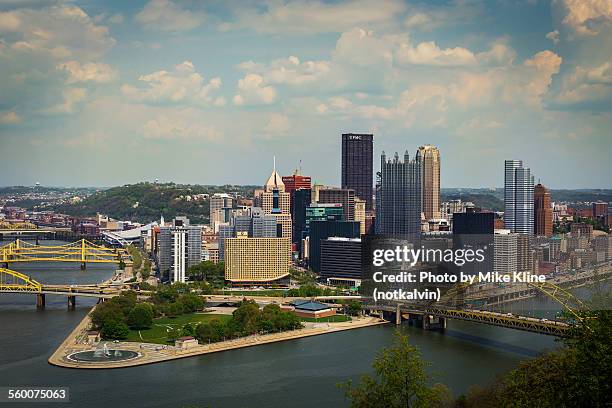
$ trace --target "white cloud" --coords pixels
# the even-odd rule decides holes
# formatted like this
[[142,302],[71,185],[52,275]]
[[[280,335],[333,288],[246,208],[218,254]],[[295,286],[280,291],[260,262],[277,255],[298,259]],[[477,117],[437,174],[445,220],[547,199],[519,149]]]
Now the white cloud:
[[386,24],[395,19],[397,15],[403,12],[405,8],[404,3],[398,0],[379,0],[374,3],[368,0],[358,0],[338,2],[311,1],[307,2],[299,1],[283,1],[269,1],[265,9],[241,7],[237,14],[237,22],[221,25],[222,30],[247,27],[260,32],[279,32],[302,33],[333,32],[340,32],[358,25]]
[[0,112],[0,124],[16,124],[21,123],[22,119],[16,112],[12,111],[7,111],[9,112]]
[[87,94],[87,90],[84,88],[73,87],[75,88],[67,88],[62,91],[62,102],[49,108],[45,110],[45,112],[52,113],[74,113],[78,104],[86,99]]
[[148,139],[159,140],[182,140],[208,142],[215,142],[219,141],[223,138],[223,134],[212,126],[208,126],[191,119],[187,119],[181,116],[174,116],[162,115],[157,118],[149,120],[144,124],[141,130],[144,137]]
[[597,35],[607,24],[608,26],[612,20],[612,2],[608,0],[562,0],[567,13],[562,22],[579,34],[591,36]]
[[163,70],[157,71],[147,75],[142,75],[137,79],[142,83],[142,87],[135,87],[125,83],[121,88],[124,95],[136,101],[157,103],[162,102],[170,102],[174,103],[190,101],[204,103],[211,103],[218,102],[214,98],[212,94],[222,86],[222,80],[218,77],[213,78],[206,82],[203,76],[196,71],[195,67],[191,61],[185,61],[180,64],[176,65],[171,72]]
[[136,21],[148,29],[167,32],[174,32],[187,31],[195,28],[201,25],[206,17],[204,13],[184,9],[179,5],[169,0],[151,0],[135,17]]
[[568,75],[563,79],[561,89],[555,100],[559,103],[564,104],[573,104],[585,102],[594,102],[608,99],[612,99],[612,63],[608,62],[601,65],[593,67],[586,67],[578,66]]
[[266,86],[263,77],[257,74],[247,74],[246,76],[238,81],[238,93],[234,96],[233,101],[235,105],[260,104],[271,104],[275,101],[277,93],[275,89],[271,86]]
[[547,33],[545,37],[553,42],[554,45],[558,44],[560,40],[560,34],[558,30],[555,30],[548,33]]
[[327,61],[307,61],[301,62],[296,56],[290,56],[286,58],[274,60],[267,65],[248,61],[241,63],[238,67],[250,73],[255,73],[261,75],[267,84],[276,84],[299,85],[317,81],[323,78],[330,70],[330,63]]
[[52,6],[41,9],[21,9],[0,13],[0,32],[13,32],[12,39],[8,46],[15,52],[41,54],[54,59],[79,58],[98,58],[114,45],[115,41],[109,34],[107,27],[98,25],[81,9],[75,6]]
[[476,56],[469,50],[462,47],[458,47],[442,49],[437,46],[433,41],[419,43],[416,47],[412,47],[405,45],[399,49],[396,55],[397,60],[401,64],[431,65],[446,66],[471,65],[476,63]]
[[108,22],[112,23],[113,24],[119,24],[123,23],[124,19],[123,15],[118,13],[119,14],[114,14],[113,16],[109,17]]
[[291,128],[291,123],[289,118],[285,115],[277,113],[274,113],[269,116],[268,121],[264,128],[265,135],[272,137],[272,136],[286,134]]
[[116,73],[109,65],[101,63],[93,63],[93,62],[82,64],[79,61],[73,60],[64,63],[58,64],[57,68],[65,71],[68,73],[68,77],[66,81],[69,84],[80,82],[86,82],[88,81],[102,83],[111,81],[115,77]]

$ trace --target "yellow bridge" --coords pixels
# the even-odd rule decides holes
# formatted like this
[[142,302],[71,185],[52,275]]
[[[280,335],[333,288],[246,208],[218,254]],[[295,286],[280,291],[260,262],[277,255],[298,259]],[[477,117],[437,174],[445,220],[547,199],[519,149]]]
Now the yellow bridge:
[[125,251],[106,247],[98,245],[84,239],[68,244],[55,246],[35,245],[25,241],[17,239],[17,240],[0,248],[0,262],[6,266],[10,263],[21,262],[80,262],[83,269],[86,263],[120,263],[122,255],[125,255]]

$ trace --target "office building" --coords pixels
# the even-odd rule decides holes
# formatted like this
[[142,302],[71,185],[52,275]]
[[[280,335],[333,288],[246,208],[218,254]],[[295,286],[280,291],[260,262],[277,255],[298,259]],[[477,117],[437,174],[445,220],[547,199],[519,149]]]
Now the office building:
[[359,223],[352,221],[320,221],[319,220],[310,222],[309,229],[309,267],[316,272],[320,272],[321,266],[321,242],[331,237],[358,238],[360,237]]
[[245,233],[239,233],[236,238],[226,238],[225,259],[225,279],[235,285],[260,285],[276,283],[284,283],[284,280],[288,280],[291,254],[291,244],[289,238],[249,238]]
[[471,207],[467,212],[453,214],[453,234],[458,235],[490,235],[494,233],[494,222],[495,214],[492,212],[483,212],[476,208]]
[[517,270],[518,262],[517,252],[518,248],[518,234],[514,233],[507,229],[505,230],[496,230],[494,236],[494,272],[501,274],[509,274],[519,271]]
[[435,219],[440,219],[440,154],[438,149],[434,146],[429,145],[419,146],[417,153],[417,161],[421,166],[421,208],[426,220]]
[[597,202],[593,202],[592,205],[592,214],[594,218],[605,217],[608,215],[608,203],[599,201]]
[[394,158],[387,161],[385,153],[381,154],[381,170],[378,174],[376,197],[376,233],[388,235],[419,235],[421,228],[421,166],[418,161],[409,159],[407,150],[402,163],[396,152]]
[[231,210],[233,206],[233,198],[227,194],[223,193],[214,193],[210,198],[210,224],[214,231],[217,232],[217,224],[220,223],[228,222],[231,215]]
[[160,227],[158,238],[159,251],[158,252],[158,266],[162,277],[167,276],[171,282],[186,282],[186,270],[191,266],[200,263],[202,256],[202,227],[190,226],[188,220],[176,217],[172,227]]
[[505,228],[515,233],[520,233],[532,235],[534,232],[534,201],[533,197],[534,187],[534,178],[529,169],[524,167],[522,161],[518,160],[505,160],[504,200],[505,207],[504,214],[504,220]]
[[360,222],[360,234],[363,235],[366,233],[366,205],[365,201],[357,198],[355,200],[354,221]]
[[353,189],[343,188],[327,188],[319,190],[318,203],[325,204],[329,204],[338,203],[342,204],[344,215],[343,219],[346,221],[350,221],[354,220],[355,208],[355,192]]
[[282,181],[285,186],[285,191],[291,194],[295,191],[301,189],[311,189],[311,177],[307,176],[301,175],[297,168],[291,176],[283,176]]
[[360,238],[331,237],[321,241],[321,261],[320,276],[326,280],[326,284],[359,287],[362,279],[362,247]]
[[277,221],[277,237],[288,238],[291,242],[292,234],[292,225],[290,209],[290,194],[285,191],[285,185],[275,168],[268,179],[261,194],[262,208],[265,215],[273,215]]
[[293,211],[292,215],[293,233],[293,243],[299,246],[300,241],[304,238],[304,233],[306,229],[306,210],[311,203],[311,189],[296,189],[293,194]]
[[534,234],[537,236],[551,237],[553,233],[553,213],[550,194],[547,188],[538,182],[534,189]]
[[373,134],[355,134],[351,133],[342,135],[342,157],[341,180],[341,187],[347,189],[352,189],[355,193],[355,195],[366,202],[366,211],[373,211]]
[[462,213],[466,212],[466,209],[474,206],[473,202],[465,202],[460,199],[456,199],[448,201],[442,202],[441,207],[440,214],[441,218],[443,218],[452,222],[454,213]]

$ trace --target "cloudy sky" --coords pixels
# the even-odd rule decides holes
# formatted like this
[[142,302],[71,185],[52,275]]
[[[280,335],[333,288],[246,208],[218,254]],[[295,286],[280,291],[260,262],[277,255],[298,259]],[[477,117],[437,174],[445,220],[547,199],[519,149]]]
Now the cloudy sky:
[[109,186],[149,180],[210,184],[262,184],[270,173],[274,154],[279,172],[287,175],[301,163],[303,171],[321,183],[339,184],[341,132],[374,132],[376,164],[381,152],[408,151],[412,155],[420,144],[437,144],[442,154],[442,187],[490,187],[503,185],[503,159],[523,159],[541,181],[552,188],[612,188],[612,117],[612,3],[608,0],[512,0],[427,2],[390,0],[364,1],[170,1],[74,1],[0,0],[0,185],[23,184]]

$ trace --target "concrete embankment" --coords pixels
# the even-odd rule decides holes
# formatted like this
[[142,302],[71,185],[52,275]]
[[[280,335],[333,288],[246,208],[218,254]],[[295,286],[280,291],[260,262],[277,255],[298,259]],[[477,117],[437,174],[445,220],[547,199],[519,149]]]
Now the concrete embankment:
[[95,350],[99,345],[87,343],[87,331],[91,325],[90,315],[88,314],[61,344],[48,360],[49,364],[69,368],[100,369],[120,368],[150,364],[213,353],[295,339],[384,324],[386,321],[372,317],[360,317],[348,322],[334,323],[305,323],[305,328],[286,332],[251,336],[215,343],[199,345],[186,349],[181,350],[173,346],[163,346],[158,344],[130,342],[108,343],[108,348],[139,352],[139,357],[125,361],[79,362],[68,357],[77,352]]

